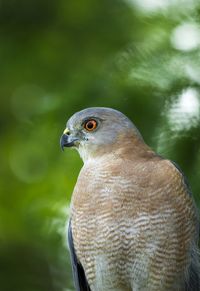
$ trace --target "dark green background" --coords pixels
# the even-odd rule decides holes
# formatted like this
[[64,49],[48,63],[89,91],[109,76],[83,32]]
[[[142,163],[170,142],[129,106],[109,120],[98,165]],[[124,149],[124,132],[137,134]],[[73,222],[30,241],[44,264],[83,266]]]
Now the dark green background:
[[62,153],[59,146],[59,139],[65,127],[66,120],[74,113],[86,107],[97,106],[106,106],[118,109],[129,116],[142,133],[146,142],[160,154],[176,161],[181,167],[189,179],[196,201],[200,207],[200,118],[199,113],[200,89],[200,20],[200,1],[190,0],[175,1],[93,0],[76,1],[56,0],[0,0],[0,131],[1,137],[0,200],[0,291],[62,291],[73,290],[71,271],[66,243],[66,223],[69,212],[70,197],[80,168],[82,163],[76,152],[68,150]]

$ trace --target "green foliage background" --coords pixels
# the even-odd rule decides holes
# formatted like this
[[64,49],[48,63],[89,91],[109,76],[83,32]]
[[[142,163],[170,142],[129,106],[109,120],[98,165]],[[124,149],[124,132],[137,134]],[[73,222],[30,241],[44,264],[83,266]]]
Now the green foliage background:
[[[1,136],[0,199],[0,282],[2,291],[52,291],[73,290],[71,271],[66,243],[66,223],[69,212],[70,197],[80,168],[82,164],[76,152],[70,151],[60,152],[59,139],[65,127],[66,120],[74,113],[86,107],[97,106],[106,106],[115,108],[125,113],[132,119],[143,135],[146,142],[161,154],[176,161],[187,175],[197,203],[200,207],[200,122],[199,106],[200,96],[200,4],[198,0],[176,0],[170,1],[140,0],[87,0],[83,1],[49,0],[0,0],[0,132]],[[183,99],[187,101],[185,106],[180,107]]]

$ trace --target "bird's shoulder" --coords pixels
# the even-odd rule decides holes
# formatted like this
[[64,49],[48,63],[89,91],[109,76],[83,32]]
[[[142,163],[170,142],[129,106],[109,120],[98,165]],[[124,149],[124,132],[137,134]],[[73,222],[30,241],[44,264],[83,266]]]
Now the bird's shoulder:
[[191,196],[191,189],[188,181],[187,178],[181,169],[178,165],[178,164],[172,161],[167,159],[161,158],[158,163],[157,166],[157,173],[159,177],[159,180],[162,181],[164,180],[167,185],[170,186],[170,185],[176,188],[177,190],[184,191],[188,194],[187,195]]

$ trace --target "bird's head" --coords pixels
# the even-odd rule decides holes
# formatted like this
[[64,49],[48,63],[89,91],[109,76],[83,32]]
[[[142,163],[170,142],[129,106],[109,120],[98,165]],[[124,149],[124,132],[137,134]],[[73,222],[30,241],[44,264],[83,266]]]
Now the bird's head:
[[78,150],[81,157],[84,161],[91,157],[99,155],[97,153],[112,152],[119,145],[130,143],[134,139],[142,141],[142,138],[136,127],[133,124],[125,115],[118,111],[110,108],[98,107],[84,109],[76,113],[68,120],[66,128],[63,133],[60,140],[60,144],[62,149],[65,147],[74,147]]

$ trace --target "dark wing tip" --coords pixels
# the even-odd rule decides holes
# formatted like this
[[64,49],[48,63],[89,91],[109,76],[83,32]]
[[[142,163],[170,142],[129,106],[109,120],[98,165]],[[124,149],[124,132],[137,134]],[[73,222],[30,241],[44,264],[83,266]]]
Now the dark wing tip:
[[185,284],[185,291],[200,291],[200,271],[199,262],[195,265],[196,264],[192,263],[189,269],[188,280]]

